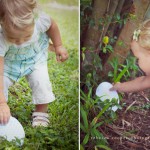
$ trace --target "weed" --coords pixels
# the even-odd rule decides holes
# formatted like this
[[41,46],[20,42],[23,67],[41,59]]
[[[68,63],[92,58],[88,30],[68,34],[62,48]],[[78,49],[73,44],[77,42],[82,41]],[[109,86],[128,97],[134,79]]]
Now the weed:
[[[114,78],[112,79],[114,83],[119,82],[120,82],[120,81],[122,78],[123,76],[124,80],[126,80],[130,77],[132,76],[134,77],[138,69],[138,68],[135,62],[136,62],[136,58],[132,56],[130,56],[126,59],[126,63],[125,65],[121,64],[119,64],[118,59],[119,58],[115,58],[109,62],[113,69],[113,71],[110,71],[108,74],[109,77]],[[134,74],[131,74],[132,73]]]
[[[104,147],[108,149],[110,149],[106,146],[108,145],[107,139],[104,136],[99,130],[99,127],[105,124],[106,123],[112,123],[116,118],[116,113],[111,110],[111,108],[115,105],[117,105],[120,109],[122,108],[118,106],[117,101],[115,99],[111,101],[107,100],[103,101],[105,102],[100,101],[100,97],[97,97],[93,98],[92,93],[92,88],[90,88],[89,92],[86,94],[81,91],[81,98],[82,102],[80,104],[81,120],[80,125],[82,137],[83,137],[81,145],[81,149],[86,145],[91,142],[98,148],[99,147]],[[92,119],[91,113],[96,114],[92,120],[91,117]],[[99,113],[97,113],[97,110],[99,110]]]

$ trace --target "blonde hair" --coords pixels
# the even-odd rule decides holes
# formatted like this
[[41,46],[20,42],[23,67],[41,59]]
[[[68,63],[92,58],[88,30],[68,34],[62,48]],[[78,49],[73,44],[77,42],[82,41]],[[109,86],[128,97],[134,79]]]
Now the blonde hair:
[[144,21],[140,27],[140,32],[138,42],[140,46],[146,49],[150,50],[150,19],[149,19],[145,21]]
[[34,20],[34,15],[33,11],[36,6],[37,5],[36,0],[0,0],[0,22],[3,28],[6,30],[11,26],[21,29],[31,24],[33,24]]

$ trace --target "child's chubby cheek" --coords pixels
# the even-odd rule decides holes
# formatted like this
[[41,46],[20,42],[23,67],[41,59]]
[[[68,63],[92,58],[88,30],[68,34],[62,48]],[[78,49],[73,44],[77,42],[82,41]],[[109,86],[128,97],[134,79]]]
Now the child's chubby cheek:
[[146,62],[146,60],[142,58],[141,57],[138,61],[138,64],[141,70],[147,75],[149,75],[150,74],[150,70],[148,62]]
[[134,40],[133,40],[130,45],[131,45],[131,49],[135,57],[139,58],[140,53],[139,55],[140,52],[139,50],[139,46],[138,42],[137,42]]

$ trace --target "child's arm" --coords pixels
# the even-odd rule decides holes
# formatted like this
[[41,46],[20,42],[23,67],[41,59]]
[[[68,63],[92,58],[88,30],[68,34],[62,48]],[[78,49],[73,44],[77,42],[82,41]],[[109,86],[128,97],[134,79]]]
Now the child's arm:
[[4,94],[3,79],[3,74],[4,62],[4,58],[2,57],[0,57],[0,124],[3,123],[1,124],[6,124],[8,121],[10,117],[10,110],[8,105],[7,104]]
[[0,103],[6,102],[4,95],[4,91],[3,82],[3,76],[4,62],[4,58],[2,57],[0,57]]
[[117,90],[119,92],[134,92],[141,91],[145,89],[150,88],[150,76],[141,76],[143,77],[139,77],[131,81],[126,82],[122,83],[117,83],[109,90],[113,91],[111,90]]
[[62,42],[59,29],[57,25],[53,19],[51,19],[51,25],[47,32],[47,34],[51,39],[53,43],[55,49],[56,57],[57,61],[61,61],[62,62],[66,60],[67,58],[68,60],[68,54],[66,49],[62,46]]

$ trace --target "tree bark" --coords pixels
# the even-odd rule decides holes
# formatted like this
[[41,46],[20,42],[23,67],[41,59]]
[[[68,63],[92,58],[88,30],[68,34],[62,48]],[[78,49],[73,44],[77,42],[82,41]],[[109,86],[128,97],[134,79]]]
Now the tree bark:
[[[95,22],[95,25],[92,27],[90,27],[89,25],[88,30],[86,34],[86,37],[83,43],[83,47],[86,47],[87,50],[91,49],[96,50],[100,49],[99,48],[99,45],[102,41],[103,35],[104,37],[106,33],[111,22],[111,20],[116,10],[119,0],[95,0],[94,3],[93,7],[92,18],[94,18]],[[91,52],[94,53],[93,51],[86,51],[85,54],[85,58],[82,63],[81,66],[82,66],[81,71],[84,74],[91,71],[92,70],[92,66],[94,59],[94,55],[91,55]],[[108,16],[109,18],[109,22],[106,23],[108,24],[103,25],[103,30],[100,30],[99,27],[100,24],[99,21],[100,18],[105,18],[103,17]],[[99,53],[98,51],[97,55]],[[98,63],[100,63],[99,61]]]
[[[111,70],[111,66],[108,63],[109,60],[110,62],[113,58],[117,57],[119,62],[119,64],[123,64],[130,50],[130,44],[133,33],[135,29],[138,29],[138,27],[144,19],[145,14],[150,2],[148,1],[150,0],[134,0],[134,3],[133,3],[135,7],[135,14],[137,18],[133,20],[134,19],[129,20],[123,28],[124,29],[122,29],[115,46],[114,47],[114,51],[109,57],[103,68],[103,75],[101,76],[107,76],[109,71]],[[124,43],[123,46],[118,44],[116,44],[120,41],[122,41]]]
[[94,52],[88,50],[92,48],[94,51],[96,48],[96,44],[98,43],[101,32],[99,29],[99,19],[103,17],[106,11],[108,3],[109,0],[94,0],[93,7],[93,9],[91,17],[92,18],[94,19],[95,25],[93,27],[89,26],[88,25],[88,29],[86,33],[86,34],[85,38],[86,37],[83,42],[83,47],[86,47],[85,55],[85,59],[81,62],[81,78],[84,77],[82,78],[86,77],[87,73],[92,72],[93,68],[92,63],[93,65],[94,58],[93,54]]

